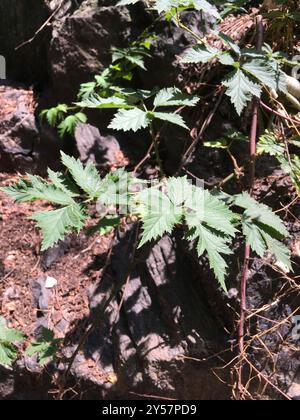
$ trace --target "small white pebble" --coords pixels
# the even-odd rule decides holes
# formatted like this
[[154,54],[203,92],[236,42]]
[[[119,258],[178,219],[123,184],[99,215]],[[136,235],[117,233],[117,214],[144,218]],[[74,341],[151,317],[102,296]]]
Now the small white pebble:
[[48,276],[47,277],[45,283],[45,288],[50,289],[56,286],[58,282],[55,278]]

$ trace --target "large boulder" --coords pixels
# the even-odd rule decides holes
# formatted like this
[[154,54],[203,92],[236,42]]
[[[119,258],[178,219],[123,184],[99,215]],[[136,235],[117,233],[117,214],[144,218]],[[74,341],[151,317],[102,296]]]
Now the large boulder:
[[115,1],[105,1],[100,3],[96,0],[87,0],[71,15],[56,21],[54,27],[49,56],[51,77],[54,90],[59,101],[71,101],[75,99],[80,84],[90,80],[97,74],[111,63],[111,48],[116,47],[125,47],[143,31],[147,24],[147,17],[142,6],[138,4],[135,8],[116,7]]
[[[94,285],[90,291],[90,304],[94,321],[99,317],[99,321],[85,346],[83,353],[76,358],[73,371],[75,375],[98,385],[104,398],[126,398],[132,392],[182,399],[225,399],[229,397],[228,388],[216,379],[210,369],[212,364],[195,362],[197,358],[201,359],[218,352],[226,346],[226,337],[203,291],[203,286],[199,272],[199,267],[183,252],[180,240],[164,237],[153,247],[145,247],[134,256],[136,229],[133,228],[122,234],[116,240],[111,265],[100,282]],[[119,284],[124,284],[123,292],[109,306],[104,317],[100,316],[103,303]],[[87,363],[88,359],[94,362],[92,370]],[[187,359],[191,356],[195,357],[194,361]],[[98,372],[102,373],[100,378]]]
[[[17,80],[21,82],[34,83],[45,80],[47,73],[47,50],[46,45],[50,32],[46,26],[41,33],[36,33],[47,19],[50,13],[46,1],[26,0],[1,0],[0,5],[0,54],[6,58],[7,66],[7,77],[13,80]],[[25,42],[24,46],[19,46]]]
[[33,91],[20,86],[12,86],[5,84],[0,85],[0,101],[1,105],[0,114],[0,171],[38,172],[44,174],[48,165],[56,167],[59,160],[60,141],[51,131],[40,127],[35,115],[35,100]]

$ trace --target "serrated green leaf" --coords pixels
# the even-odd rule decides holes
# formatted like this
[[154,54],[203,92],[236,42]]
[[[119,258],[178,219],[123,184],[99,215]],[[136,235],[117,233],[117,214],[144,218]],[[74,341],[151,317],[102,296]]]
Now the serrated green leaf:
[[266,232],[262,231],[261,233],[266,243],[267,247],[268,250],[273,254],[277,261],[282,263],[286,267],[287,267],[289,271],[292,271],[291,256],[291,254],[288,248],[282,243],[274,238]]
[[7,187],[0,189],[4,192],[9,196],[16,201],[20,202],[24,202],[38,200],[44,200],[54,204],[63,205],[69,205],[75,202],[74,201],[71,195],[51,184],[47,184],[43,179],[37,176],[27,175],[29,180],[21,180],[17,183]]
[[274,70],[270,64],[264,60],[255,59],[242,65],[243,70],[247,72],[252,76],[258,80],[264,85],[276,91],[285,91],[286,87],[285,79],[281,73]]
[[192,193],[192,187],[193,189],[192,182],[191,184],[187,178],[188,177],[173,177],[169,178],[166,185],[167,191],[168,196],[172,202],[175,206],[183,205]]
[[31,357],[36,354],[37,354],[40,366],[43,366],[50,362],[56,355],[59,350],[59,346],[63,339],[55,339],[53,331],[43,328],[41,335],[38,339],[33,341],[26,350],[25,353],[26,356]]
[[234,203],[245,210],[244,216],[263,225],[268,226],[275,231],[280,235],[285,238],[289,237],[289,233],[283,223],[279,216],[278,216],[267,206],[261,203],[259,203],[247,193],[245,192],[236,196]]
[[266,244],[261,234],[261,229],[254,223],[247,219],[242,222],[243,233],[246,239],[247,244],[251,247],[251,249],[255,252],[256,252],[262,259],[267,249]]
[[229,145],[229,144],[228,140],[226,138],[222,138],[220,139],[211,141],[207,141],[203,143],[204,146],[210,148],[223,149],[227,149]]
[[157,107],[180,106],[195,106],[199,101],[198,97],[182,93],[178,88],[166,88],[159,91],[156,96],[154,100],[154,105],[157,109]]
[[12,328],[8,328],[6,325],[5,319],[4,318],[0,316],[0,341],[5,341],[11,343],[13,343],[23,341],[24,337],[23,333],[20,331]]
[[136,184],[141,184],[141,181],[132,176],[132,174],[127,172],[124,168],[121,168],[106,175],[107,176],[103,179],[99,193],[99,202],[105,205],[110,206],[110,205],[117,206],[128,206],[130,202],[130,197],[132,188]]
[[61,153],[62,162],[69,171],[77,185],[92,198],[96,198],[99,194],[99,190],[101,186],[101,179],[95,165],[89,164],[84,167],[81,161],[69,156],[62,152]]
[[221,17],[216,7],[207,1],[205,0],[191,0],[196,10],[198,10],[208,14],[216,18],[217,19],[221,20]]
[[172,9],[186,9],[193,8],[215,17],[217,19],[222,19],[216,7],[212,5],[212,4],[205,0],[156,0],[154,8],[160,13],[168,13],[172,11]]
[[159,13],[165,13],[169,12],[172,8],[177,7],[178,7],[181,2],[182,4],[182,1],[178,0],[156,0],[155,7],[155,8],[158,12]]
[[205,224],[211,228],[224,234],[230,236],[234,236],[237,231],[233,226],[232,221],[234,217],[234,213],[230,210],[226,204],[210,194],[209,191],[199,188],[193,187],[193,193],[186,201],[186,207],[188,210],[185,214],[186,221],[190,229],[196,228],[200,225]]
[[181,61],[184,63],[206,63],[214,59],[214,58],[218,58],[222,51],[209,45],[196,45],[186,51]]
[[12,345],[6,342],[0,342],[0,364],[6,366],[11,366],[11,365],[15,360],[17,356],[18,353],[16,348]]
[[283,143],[281,143],[274,133],[271,132],[267,130],[264,134],[259,137],[259,140],[257,146],[257,154],[261,155],[264,154],[268,154],[271,156],[281,157],[285,155],[285,147]]
[[83,226],[85,218],[85,215],[83,210],[79,204],[75,203],[75,204],[55,210],[51,211],[42,211],[34,213],[31,218],[37,222],[37,226],[41,229],[43,236],[42,247],[42,251],[44,251],[56,244],[58,241],[63,239],[66,234],[73,231],[79,232]]
[[208,256],[210,268],[214,271],[215,275],[224,291],[227,292],[227,288],[225,282],[225,278],[227,270],[227,264],[221,254],[230,255],[232,252],[228,244],[228,238],[222,236],[213,230],[201,225],[196,228],[192,229],[189,235],[188,233],[187,239],[192,240],[198,239],[197,250],[199,257],[206,251]]
[[18,342],[22,342],[24,339],[23,333],[15,329],[7,328],[5,320],[3,317],[0,317],[0,364],[6,366],[10,366],[17,357],[18,352],[14,344]]
[[70,115],[66,118],[58,125],[58,129],[60,137],[62,137],[66,134],[74,135],[75,129],[78,123],[86,123],[87,121],[87,117],[84,113],[80,112],[77,113],[73,115]]
[[140,129],[145,128],[150,124],[151,120],[148,113],[138,108],[127,110],[121,110],[116,114],[108,127],[115,130],[129,131],[131,130],[135,132]]
[[231,53],[225,52],[221,52],[223,53],[219,55],[218,58],[221,64],[228,66],[233,66],[235,64],[235,60],[233,58],[230,54]]
[[48,109],[43,110],[40,114],[40,118],[43,119],[45,116],[50,126],[51,124],[54,128],[58,123],[68,111],[69,107],[65,104],[59,104],[58,106]]
[[75,188],[73,184],[71,187],[69,180],[60,172],[55,172],[48,168],[48,175],[49,179],[57,189],[62,191],[63,192],[67,195],[73,198],[74,197],[78,196],[79,194],[74,191]]
[[95,82],[86,82],[88,83],[83,83],[80,85],[80,89],[78,94],[78,98],[86,99],[95,93],[95,90],[97,86],[97,83]]
[[241,69],[237,69],[231,78],[223,82],[223,86],[227,87],[226,94],[230,97],[233,104],[238,114],[241,115],[241,113],[253,96],[260,97],[261,93],[261,87],[250,80],[244,73]]
[[166,195],[155,187],[146,189],[137,194],[135,209],[136,213],[140,215],[143,226],[143,232],[142,239],[139,245],[139,247],[150,241],[162,236],[166,233],[170,233],[175,225],[180,222],[182,216],[182,212],[176,208],[176,207]]
[[128,61],[140,68],[144,70],[147,70],[145,66],[145,64],[143,56],[139,55],[128,55],[126,58]]
[[94,109],[130,109],[133,107],[127,103],[124,98],[116,97],[118,96],[113,96],[106,98],[104,98],[98,95],[95,94],[90,96],[79,102],[74,103],[79,107]]
[[172,123],[188,130],[189,129],[187,125],[185,123],[181,115],[173,113],[154,112],[153,114],[155,118]]

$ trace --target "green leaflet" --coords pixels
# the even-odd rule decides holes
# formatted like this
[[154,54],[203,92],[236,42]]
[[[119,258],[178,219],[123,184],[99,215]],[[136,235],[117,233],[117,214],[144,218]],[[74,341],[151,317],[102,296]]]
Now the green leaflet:
[[186,51],[181,61],[184,63],[206,63],[214,59],[214,58],[218,58],[221,53],[222,55],[222,51],[209,45],[196,45]]
[[38,200],[44,200],[54,204],[63,205],[69,205],[74,203],[74,201],[71,194],[66,194],[66,192],[56,187],[56,185],[48,184],[43,180],[39,177],[30,175],[28,175],[28,180],[22,180],[18,183],[8,187],[2,188],[0,189],[3,191],[13,199],[18,202],[22,202]]
[[221,19],[220,15],[217,10],[216,7],[211,4],[205,0],[156,0],[155,9],[160,13],[165,13],[169,12],[173,9],[180,8],[193,8],[213,16],[218,19]]
[[268,154],[271,156],[281,157],[285,155],[286,151],[285,149],[285,145],[275,136],[275,134],[267,130],[264,134],[259,137],[259,140],[257,146],[257,152],[259,155],[264,154]]
[[99,202],[107,206],[111,205],[116,206],[128,206],[130,201],[131,191],[133,187],[137,184],[141,184],[141,181],[137,179],[127,172],[122,168],[118,169],[118,170],[110,172],[102,181],[101,186],[99,190]]
[[160,107],[177,106],[195,106],[199,101],[199,97],[186,94],[182,93],[179,89],[174,87],[175,88],[166,88],[159,91],[155,97],[154,102],[154,108]]
[[236,230],[232,222],[234,214],[225,204],[206,191],[189,183],[186,177],[181,178],[170,178],[166,183],[166,191],[164,192],[155,187],[144,190],[138,194],[135,210],[139,215],[143,224],[143,234],[140,246],[153,239],[156,239],[166,233],[170,233],[174,227],[185,220],[189,230],[187,239],[192,240],[197,239],[198,244],[197,250],[200,257],[206,250],[208,256],[210,265],[223,288],[225,289],[225,285],[226,263],[220,254],[227,254],[231,253],[230,249],[227,243],[231,241],[231,237],[235,235]]
[[224,33],[222,32],[216,32],[216,35],[220,37],[221,39],[232,51],[238,55],[242,54],[241,53],[241,50],[237,43],[230,37]]
[[55,172],[48,168],[48,175],[49,179],[53,184],[56,188],[60,190],[70,197],[76,197],[79,195],[75,185],[70,182],[63,174],[59,172]]
[[87,233],[89,234],[87,235],[93,235],[97,233],[101,235],[106,235],[112,231],[117,227],[119,226],[120,222],[120,217],[118,216],[109,215],[104,217],[96,224],[96,225],[88,229]]
[[258,254],[261,258],[263,257],[266,251],[266,244],[262,236],[261,231],[257,225],[252,223],[250,220],[245,219],[242,223],[243,233],[246,239],[246,242],[250,245],[252,250]]
[[192,240],[198,239],[197,249],[198,255],[201,256],[206,251],[208,256],[210,268],[213,270],[216,277],[224,291],[228,291],[225,282],[225,278],[227,271],[227,264],[221,254],[230,255],[232,252],[228,244],[229,238],[207,227],[201,225],[196,228],[192,229],[187,235],[187,239]]
[[235,107],[236,111],[240,115],[247,104],[252,98],[253,96],[260,97],[261,93],[261,87],[250,80],[241,69],[237,69],[233,76],[227,80],[223,82],[223,86],[227,87],[226,93],[231,99],[231,101]]
[[62,162],[70,172],[74,180],[78,186],[92,198],[94,198],[98,196],[101,185],[101,180],[96,168],[93,164],[88,164],[85,168],[80,161],[61,152]]
[[145,243],[162,236],[166,233],[170,233],[176,224],[180,222],[182,214],[166,195],[155,187],[141,191],[138,195],[137,194],[135,207],[134,211],[140,216],[143,224],[143,232],[142,239],[139,246],[143,246]]
[[289,234],[280,217],[275,214],[269,207],[261,203],[259,203],[247,193],[245,192],[236,196],[235,201],[235,205],[239,206],[246,210],[244,214],[248,217],[264,225],[269,226],[281,236],[285,238],[289,237]]
[[140,129],[145,128],[150,124],[151,120],[149,117],[148,113],[138,108],[127,110],[121,110],[116,114],[108,127],[115,130],[120,130],[127,131],[132,130],[135,132]]
[[15,343],[24,341],[24,335],[19,331],[11,328],[7,328],[6,323],[4,318],[0,316],[0,364],[7,366],[11,366],[11,365],[17,356],[18,352],[17,348],[15,347]]
[[250,247],[254,251],[262,258],[267,250],[272,253],[278,261],[282,262],[285,266],[292,270],[290,258],[290,252],[288,249],[280,240],[287,238],[289,234],[282,221],[270,208],[263,204],[259,203],[255,200],[247,193],[244,193],[236,196],[234,204],[245,209],[242,219],[243,232]]
[[277,261],[281,262],[284,266],[288,268],[289,271],[292,271],[291,256],[289,249],[281,242],[276,239],[266,232],[267,231],[262,230],[261,233],[266,243],[266,247],[274,256]]
[[221,20],[221,17],[218,11],[217,12],[217,8],[207,1],[205,0],[191,0],[191,3],[194,5],[195,9],[201,11],[210,15],[216,18],[217,19]]
[[286,91],[286,85],[285,78],[281,72],[276,72],[274,68],[265,60],[256,59],[242,65],[243,70],[244,70],[250,74],[258,80],[264,85],[276,91]]
[[160,119],[160,120],[169,122],[173,124],[177,125],[183,128],[188,130],[189,129],[187,125],[185,123],[182,117],[178,114],[172,113],[154,112],[153,114],[154,118]]
[[118,6],[122,6],[131,5],[136,3],[140,1],[141,0],[120,0],[117,4]]
[[75,230],[78,234],[82,228],[84,224],[85,216],[83,210],[79,204],[75,203],[70,206],[51,211],[43,211],[37,212],[32,215],[32,219],[36,221],[38,227],[42,230],[43,238],[42,247],[42,251],[46,250],[64,238],[65,234]]
[[95,109],[107,109],[122,108],[129,109],[133,107],[129,105],[128,105],[125,99],[116,96],[112,96],[108,98],[104,98],[98,95],[94,94],[74,104],[80,107]]
[[87,117],[84,113],[80,112],[77,112],[76,114],[68,116],[58,125],[58,129],[60,137],[62,137],[67,133],[71,135],[73,135],[75,131],[76,127],[78,123],[86,123],[87,121]]
[[185,175],[185,177],[171,177],[168,179],[166,187],[168,196],[174,205],[179,206],[184,205],[192,193],[193,185],[191,182],[190,183],[188,179]]
[[157,112],[156,109],[164,107],[185,106],[194,106],[198,103],[199,99],[198,97],[185,94],[176,88],[167,88],[159,91],[140,91],[120,90],[120,93],[127,97],[127,103],[131,102],[132,104],[144,100],[148,99],[155,95],[153,106],[155,107],[151,110],[145,109],[143,110],[137,107],[130,107],[133,109],[120,109],[114,117],[109,126],[109,128],[117,130],[127,131],[131,130],[135,132],[140,129],[148,127],[154,119],[164,120],[187,129],[187,127],[182,117],[174,112],[170,113]]
[[26,356],[31,357],[36,354],[38,357],[39,365],[43,366],[50,362],[56,355],[59,349],[59,346],[63,339],[55,339],[53,331],[43,328],[40,337],[36,340],[32,341],[32,342],[26,350],[25,353]]
[[50,126],[56,126],[58,122],[59,121],[64,118],[64,116],[68,111],[69,107],[65,104],[60,104],[56,107],[55,107],[48,109],[43,110],[40,114],[40,117],[42,120],[45,116]]

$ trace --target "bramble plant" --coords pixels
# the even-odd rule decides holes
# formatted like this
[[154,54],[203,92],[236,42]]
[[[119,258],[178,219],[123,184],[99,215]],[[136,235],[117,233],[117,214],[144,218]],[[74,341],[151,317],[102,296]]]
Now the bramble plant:
[[[288,248],[281,241],[290,236],[280,218],[264,205],[257,202],[246,192],[236,196],[218,197],[201,187],[190,184],[186,177],[162,178],[157,185],[144,187],[140,192],[134,190],[139,181],[124,169],[109,173],[105,178],[101,179],[94,165],[90,164],[84,167],[81,162],[62,153],[62,162],[68,171],[71,178],[59,172],[48,171],[49,182],[37,176],[29,175],[18,183],[2,190],[17,201],[45,200],[56,206],[56,210],[36,212],[32,217],[43,234],[42,250],[46,250],[70,232],[78,232],[85,227],[88,216],[88,204],[93,201],[108,207],[115,206],[116,215],[105,215],[93,230],[104,234],[117,227],[123,214],[136,217],[143,223],[141,246],[170,232],[177,226],[185,227],[185,239],[197,242],[198,256],[207,253],[210,266],[223,289],[226,290],[225,278],[227,271],[227,263],[224,257],[232,253],[231,244],[237,232],[242,231],[252,250],[262,257],[268,251],[287,268],[291,268]],[[199,97],[185,94],[175,87],[146,91],[120,87],[119,81],[131,80],[135,68],[145,69],[144,58],[149,56],[153,36],[145,33],[127,49],[113,51],[113,64],[92,82],[82,85],[78,96],[80,100],[70,107],[61,104],[42,113],[51,125],[58,126],[60,134],[73,133],[77,122],[86,122],[82,109],[118,109],[109,126],[113,130],[134,131],[152,127],[153,120],[162,120],[187,129],[187,125],[179,113],[177,108],[198,105]],[[253,96],[260,97],[263,88],[270,92],[286,90],[284,74],[280,67],[283,57],[275,52],[266,44],[260,52],[254,49],[242,49],[230,38],[221,32],[215,32],[225,46],[227,50],[216,49],[204,43],[199,43],[185,52],[182,61],[186,63],[206,63],[212,60],[218,60],[223,64],[232,68],[233,72],[222,82],[239,115]],[[208,14],[220,21],[221,16],[215,6],[203,0],[158,0],[149,2],[152,8],[180,26],[180,13],[191,8]],[[225,147],[229,154],[231,142],[243,136],[231,132],[231,139],[223,140],[222,144],[205,144],[210,147]],[[121,0],[119,6],[134,4],[139,0]],[[259,150],[267,153],[269,149],[263,149],[264,142],[262,137]],[[168,112],[171,107],[176,107],[175,112]],[[66,116],[69,112],[75,110],[75,114]]]
[[[233,254],[235,237],[244,238],[245,248],[240,283],[240,311],[238,340],[239,358],[237,385],[238,395],[242,393],[242,371],[245,360],[245,334],[247,281],[251,251],[262,258],[278,262],[277,267],[286,273],[292,270],[289,250],[285,243],[290,234],[280,217],[270,208],[254,199],[255,160],[258,155],[269,155],[276,158],[284,172],[290,175],[292,181],[299,193],[300,161],[297,155],[289,153],[289,146],[299,147],[299,132],[295,125],[295,120],[288,115],[280,99],[285,100],[295,109],[300,110],[300,86],[296,80],[285,73],[286,68],[299,65],[263,41],[263,23],[261,14],[256,18],[257,44],[255,48],[243,48],[227,35],[218,29],[219,24],[228,13],[245,11],[246,0],[232,0],[227,2],[199,0],[145,0],[145,4],[161,18],[172,22],[193,37],[196,43],[182,52],[180,62],[190,65],[204,64],[210,66],[217,62],[229,70],[220,82],[215,94],[219,96],[217,106],[226,94],[240,117],[247,108],[252,117],[250,138],[236,130],[228,130],[220,139],[204,142],[205,147],[222,149],[230,156],[237,178],[249,171],[249,190],[238,194],[229,195],[219,189],[206,190],[201,183],[192,184],[186,176],[165,177],[163,161],[159,154],[160,131],[156,131],[156,125],[169,123],[188,131],[188,125],[181,115],[181,110],[186,107],[196,107],[201,101],[201,97],[189,94],[173,86],[155,87],[151,90],[133,89],[130,84],[137,69],[146,71],[146,59],[151,58],[151,44],[156,37],[147,30],[127,48],[112,50],[112,64],[93,80],[81,85],[76,102],[70,105],[60,104],[41,113],[42,120],[46,119],[51,126],[57,127],[60,135],[74,134],[77,123],[87,123],[86,111],[92,109],[116,111],[108,127],[112,130],[134,131],[148,128],[152,141],[146,160],[154,152],[158,166],[157,179],[153,182],[136,178],[137,169],[145,162],[145,157],[132,173],[123,168],[112,171],[102,178],[93,164],[87,165],[61,152],[61,160],[66,170],[62,173],[48,170],[48,180],[29,174],[14,184],[1,189],[17,202],[43,200],[53,205],[54,210],[37,212],[32,215],[42,233],[42,252],[51,247],[71,232],[79,232],[87,226],[87,233],[104,235],[116,229],[124,222],[141,223],[142,233],[139,244],[140,248],[179,228],[185,241],[194,243],[199,257],[205,256],[221,288],[226,292],[229,255]],[[25,355],[30,356],[36,354],[42,365],[53,359],[59,350],[60,344],[51,331],[44,331],[43,335],[28,346]],[[17,356],[16,342],[24,337],[16,331],[7,329],[0,317],[0,363],[10,365]],[[218,42],[219,48],[209,44],[209,39],[201,37],[182,22],[182,13],[192,9],[198,11],[200,19],[209,16],[210,31]],[[260,108],[272,115],[288,122],[297,135],[287,139],[283,130],[263,130],[258,136],[258,116]],[[241,167],[232,151],[235,142],[247,142],[250,147],[248,162]],[[92,202],[99,212],[99,220],[92,228],[88,220]],[[71,358],[65,374],[66,378],[82,344],[92,329],[92,323]],[[102,302],[102,315],[123,285],[117,285],[112,294]],[[275,16],[293,21],[296,15],[281,8]],[[203,129],[184,154],[181,162],[188,162],[189,153],[203,134]],[[116,7],[134,5],[141,0],[120,0]],[[212,113],[203,125],[204,129],[212,120]],[[230,176],[220,183],[221,188]],[[273,108],[264,103],[265,98]],[[178,175],[184,167],[182,163]]]
[[[79,233],[87,222],[88,214],[88,204],[92,201],[108,207],[115,206],[117,212],[121,206],[123,215],[134,216],[142,221],[143,233],[140,246],[171,232],[177,226],[186,226],[186,240],[197,242],[197,251],[199,256],[207,252],[209,263],[223,289],[226,290],[225,279],[228,265],[222,255],[231,255],[231,243],[238,230],[242,231],[251,247],[262,258],[267,250],[274,255],[276,259],[291,269],[288,248],[279,241],[290,236],[281,220],[266,206],[257,202],[246,193],[234,196],[226,196],[225,201],[199,186],[191,184],[186,177],[173,177],[165,179],[153,186],[142,183],[131,174],[122,169],[111,172],[105,178],[101,179],[94,165],[90,164],[84,167],[80,161],[62,153],[62,161],[72,178],[72,182],[66,175],[49,170],[49,183],[38,176],[30,175],[16,184],[1,189],[15,200],[21,202],[37,200],[44,200],[57,206],[57,210],[36,212],[32,217],[37,223],[43,234],[42,250],[45,250],[64,238],[65,234],[74,231]],[[100,220],[99,230],[106,228],[106,223],[111,227],[112,220],[109,216]],[[115,216],[113,226],[117,225],[119,219]],[[231,209],[240,209],[238,212]]]

